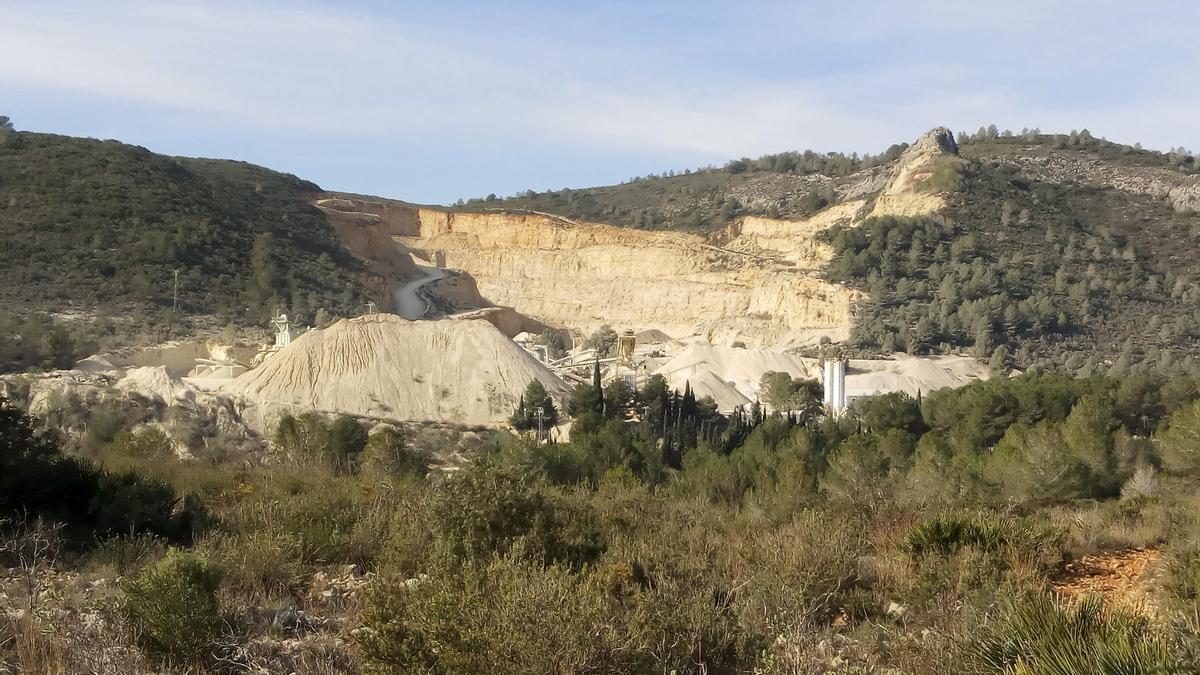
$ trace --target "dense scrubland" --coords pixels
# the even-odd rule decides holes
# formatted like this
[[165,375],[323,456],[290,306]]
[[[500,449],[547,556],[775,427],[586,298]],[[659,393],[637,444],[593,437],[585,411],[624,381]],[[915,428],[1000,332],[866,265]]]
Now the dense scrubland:
[[261,324],[276,310],[290,311],[298,320],[312,322],[318,311],[345,316],[357,314],[371,296],[363,283],[363,267],[346,251],[324,215],[309,202],[321,188],[296,177],[242,162],[168,157],[122,143],[9,130],[0,135],[0,265],[0,335],[0,370],[65,367],[104,340],[108,346],[132,339],[161,340],[204,328]]
[[[580,385],[567,405],[575,420],[570,442],[535,444],[529,435],[484,432],[469,460],[449,465],[415,430],[311,414],[283,418],[267,451],[198,438],[190,459],[180,459],[160,428],[137,424],[141,401],[85,406],[63,400],[47,426],[6,403],[0,410],[0,455],[6,614],[0,626],[0,663],[23,672],[87,671],[102,662],[120,672],[270,672],[775,673],[821,672],[1128,673],[1193,672],[1200,666],[1200,501],[1200,389],[1195,379],[1150,376],[1076,379],[1048,375],[993,380],[913,399],[900,393],[860,400],[848,415],[829,420],[811,405],[819,390],[772,375],[765,407],[719,422],[706,402],[653,381],[640,392]],[[1159,561],[1138,602],[1056,593],[1072,559],[1131,548],[1151,550]]]
[[926,218],[873,218],[856,227],[836,227],[821,234],[836,251],[826,276],[870,294],[857,308],[852,341],[863,350],[904,351],[911,354],[971,352],[1000,369],[1014,368],[1082,374],[1127,374],[1140,368],[1196,371],[1200,355],[1197,328],[1200,324],[1200,294],[1190,259],[1177,253],[1194,247],[1200,216],[1176,211],[1165,201],[1119,191],[1025,180],[1015,170],[974,161],[965,164],[954,180],[962,184],[946,213]]
[[[524,192],[508,197],[489,196],[467,200],[457,206],[466,209],[527,209],[558,214],[569,218],[647,229],[665,228],[710,231],[723,227],[738,216],[804,217],[836,199],[835,182],[860,172],[883,166],[897,159],[909,144],[894,144],[876,156],[808,150],[783,152],[731,160],[721,167],[711,166],[635,177],[613,186]],[[1108,141],[1083,130],[1066,133],[1043,133],[1039,130],[1002,131],[993,126],[971,133],[959,132],[956,144],[969,159],[986,162],[1002,154],[1041,155],[1060,153],[1088,157],[1125,167],[1162,168],[1190,176],[1199,168],[1194,154],[1181,148],[1164,152]],[[779,177],[810,180],[775,180]]]

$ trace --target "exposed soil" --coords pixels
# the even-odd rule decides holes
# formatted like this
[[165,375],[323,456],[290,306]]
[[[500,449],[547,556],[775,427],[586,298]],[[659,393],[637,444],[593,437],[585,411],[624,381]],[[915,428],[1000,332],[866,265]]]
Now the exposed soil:
[[1058,577],[1051,582],[1055,591],[1069,597],[1081,597],[1087,595],[1101,595],[1107,602],[1152,614],[1157,613],[1157,604],[1154,592],[1162,569],[1160,551],[1154,548],[1135,548],[1086,556],[1067,564]]

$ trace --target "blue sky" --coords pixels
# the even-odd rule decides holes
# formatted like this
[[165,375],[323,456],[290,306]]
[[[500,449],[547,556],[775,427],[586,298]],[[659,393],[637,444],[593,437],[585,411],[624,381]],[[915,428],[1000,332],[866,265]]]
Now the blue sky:
[[793,149],[877,152],[937,125],[971,131],[982,125],[1064,131],[1080,128],[1123,142],[1200,149],[1200,40],[1200,3],[1077,1],[710,2],[706,1],[491,2],[273,1],[0,0],[0,110],[23,129],[125,140],[162,153],[242,159],[298,174],[329,188],[440,204],[464,197],[615,183],[632,176]]

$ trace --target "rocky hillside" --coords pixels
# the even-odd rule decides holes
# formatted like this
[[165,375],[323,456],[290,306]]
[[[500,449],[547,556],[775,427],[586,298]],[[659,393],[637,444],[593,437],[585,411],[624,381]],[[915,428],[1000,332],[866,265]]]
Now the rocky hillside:
[[[935,129],[908,147],[864,160],[831,156],[828,161],[805,164],[803,158],[821,155],[789,153],[733,162],[723,169],[637,180],[605,188],[523,195],[509,200],[484,200],[460,206],[452,217],[463,220],[465,211],[479,214],[521,213],[572,219],[591,214],[609,225],[696,233],[698,243],[744,254],[757,264],[803,272],[807,277],[860,293],[843,328],[847,344],[859,352],[972,353],[1002,369],[1015,367],[1086,372],[1125,372],[1141,365],[1194,369],[1200,354],[1200,294],[1194,269],[1200,226],[1196,213],[1200,184],[1195,157],[1179,149],[1165,154],[1111,143],[1082,132],[1063,135],[1001,133],[993,129],[955,138],[947,129]],[[806,295],[799,304],[784,298],[758,315],[767,326],[794,325],[787,312],[809,301]],[[776,297],[770,285],[755,280],[747,293],[754,298]],[[783,334],[766,330],[753,335],[768,342]],[[600,301],[598,316],[621,317]],[[740,304],[734,312],[743,318],[753,311]],[[697,209],[709,209],[702,219],[689,216]],[[664,316],[658,305],[647,316]],[[614,277],[625,273],[609,264]]]
[[[790,152],[733,160],[720,168],[712,167],[638,177],[617,185],[541,192],[528,191],[508,198],[489,197],[472,199],[455,207],[461,210],[526,210],[547,212],[578,220],[636,228],[714,231],[746,215],[794,220],[815,213],[830,204],[861,199],[879,193],[893,173],[898,159],[909,146],[900,142],[879,155],[862,157],[810,151]],[[1085,131],[1071,134],[1001,133],[993,128],[955,137],[944,134],[940,137],[961,148],[963,157],[1002,161],[1026,168],[1033,176],[1052,182],[1070,182],[1083,175],[1092,183],[1165,197],[1174,189],[1188,207],[1197,210],[1196,183],[1187,179],[1199,168],[1193,156],[1180,150],[1164,153],[1103,141]]]
[[435,264],[467,273],[485,299],[509,306],[549,324],[586,334],[605,324],[637,330],[657,329],[675,337],[701,335],[716,343],[768,346],[813,345],[823,338],[844,342],[849,336],[854,306],[865,298],[862,292],[824,277],[835,250],[817,235],[836,225],[854,225],[874,216],[924,216],[944,208],[947,194],[937,188],[937,177],[960,166],[951,133],[943,128],[924,136],[892,162],[851,176],[844,198],[806,217],[790,219],[743,215],[714,231],[650,231],[584,221],[540,211],[438,209],[348,195],[332,195],[318,202],[321,208],[342,218],[378,222],[407,247]]

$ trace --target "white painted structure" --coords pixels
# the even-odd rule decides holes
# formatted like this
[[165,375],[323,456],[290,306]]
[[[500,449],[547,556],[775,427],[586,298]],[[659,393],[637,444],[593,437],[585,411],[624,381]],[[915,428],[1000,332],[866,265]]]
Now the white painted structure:
[[274,350],[277,351],[291,344],[292,338],[292,328],[286,314],[281,314],[274,318],[271,322],[276,332],[275,339]]
[[823,400],[827,413],[835,417],[847,409],[846,376],[847,361],[842,359],[828,359],[822,362],[823,388]]

